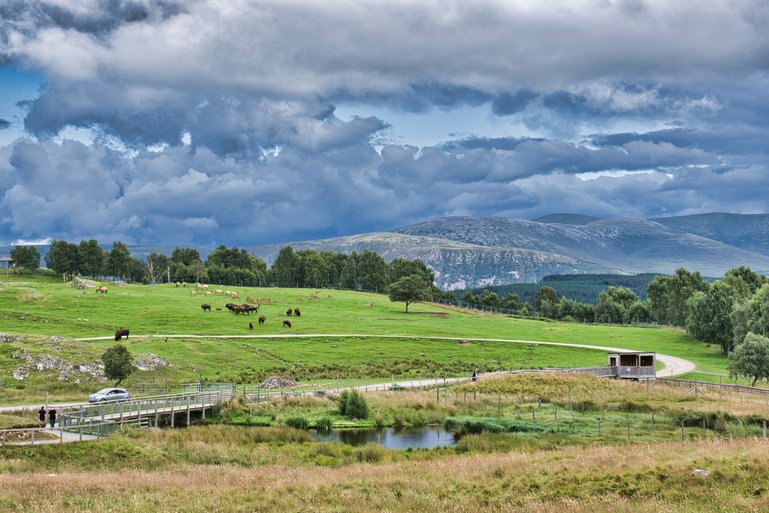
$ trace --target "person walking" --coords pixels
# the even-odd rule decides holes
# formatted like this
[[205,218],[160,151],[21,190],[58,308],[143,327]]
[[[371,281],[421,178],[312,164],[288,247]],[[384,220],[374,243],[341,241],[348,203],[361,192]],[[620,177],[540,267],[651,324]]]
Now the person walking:
[[472,382],[476,382],[477,378],[477,369],[474,369],[472,373]]
[[48,410],[48,412],[50,427],[52,429],[55,427],[57,412],[55,408],[52,408]]
[[39,417],[39,421],[42,426],[45,426],[46,420],[47,410],[46,412],[45,406],[41,406],[40,410],[38,411]]

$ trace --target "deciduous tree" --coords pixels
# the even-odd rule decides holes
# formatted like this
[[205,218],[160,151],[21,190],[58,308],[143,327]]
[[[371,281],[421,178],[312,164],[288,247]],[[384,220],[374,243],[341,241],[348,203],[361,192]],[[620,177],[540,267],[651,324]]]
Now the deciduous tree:
[[107,272],[113,276],[124,279],[129,275],[132,266],[131,255],[125,243],[118,241],[113,241],[113,247],[107,258]]
[[105,376],[109,379],[116,380],[115,386],[128,377],[136,369],[133,365],[131,355],[125,345],[118,344],[107,349],[102,355],[102,361],[104,365]]
[[717,281],[707,292],[697,291],[689,298],[687,307],[689,311],[686,326],[690,335],[704,342],[718,344],[724,354],[728,354],[733,348],[733,328],[731,318],[734,303],[733,288],[724,281]]
[[61,275],[66,279],[68,275],[74,275],[77,271],[78,267],[79,253],[78,245],[61,240],[56,240],[51,243],[49,251],[45,258],[45,261],[48,268]]
[[769,379],[769,338],[759,335],[750,332],[745,338],[742,344],[736,347],[734,351],[730,356],[729,365],[730,374],[736,376],[747,376],[753,378],[751,386],[755,386],[755,383],[760,379]]
[[104,251],[98,244],[96,240],[91,239],[87,241],[84,240],[79,243],[78,254],[79,258],[78,269],[81,275],[86,276],[94,277],[101,274],[104,263],[105,255]]
[[412,274],[414,275],[404,276],[394,283],[390,285],[389,297],[392,302],[405,302],[406,307],[404,311],[408,312],[408,306],[413,302],[431,299],[431,284],[427,282],[422,274]]
[[39,268],[40,254],[35,246],[24,246],[18,245],[13,248],[10,253],[10,256],[13,261],[15,267],[30,270],[34,270]]

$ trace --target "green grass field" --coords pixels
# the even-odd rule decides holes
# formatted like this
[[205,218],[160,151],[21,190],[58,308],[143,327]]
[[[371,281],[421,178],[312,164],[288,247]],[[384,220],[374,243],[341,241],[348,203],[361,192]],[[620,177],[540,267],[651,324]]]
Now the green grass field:
[[[447,375],[464,376],[474,368],[484,370],[605,365],[605,351],[489,340],[458,343],[461,339],[474,338],[543,341],[617,347],[676,355],[694,362],[702,372],[725,372],[725,358],[715,349],[690,339],[680,331],[664,328],[591,325],[552,322],[477,313],[428,304],[413,304],[405,314],[403,304],[390,302],[385,295],[332,290],[220,287],[225,291],[240,293],[240,300],[215,292],[219,287],[210,284],[207,295],[191,295],[195,288],[170,285],[110,285],[106,295],[92,289],[80,290],[49,275],[10,274],[0,284],[0,320],[3,332],[30,336],[0,345],[1,399],[15,401],[27,394],[18,388],[45,389],[64,397],[79,397],[83,390],[61,383],[48,372],[31,373],[22,385],[8,376],[21,365],[20,354],[33,362],[47,354],[68,362],[98,363],[101,353],[115,342],[111,338],[117,328],[126,327],[132,331],[126,345],[134,355],[151,354],[164,357],[172,364],[159,370],[137,373],[135,379],[160,378],[183,382],[203,377],[207,379],[254,383],[271,374],[289,374],[301,380],[395,377],[409,379]],[[262,327],[255,316],[234,315],[223,308],[227,302],[244,303],[248,295],[261,302],[259,315],[267,317]],[[282,327],[286,309],[300,307],[302,317],[291,317],[292,328]],[[288,335],[316,335],[308,338],[278,338]],[[212,305],[211,313],[201,310],[203,302]],[[85,374],[64,381],[87,381]],[[165,335],[193,335],[198,337],[174,338]],[[73,340],[107,336],[102,340]],[[433,340],[425,337],[445,337],[449,340]],[[254,335],[269,338],[234,338]],[[384,338],[367,338],[353,335],[379,336]]]

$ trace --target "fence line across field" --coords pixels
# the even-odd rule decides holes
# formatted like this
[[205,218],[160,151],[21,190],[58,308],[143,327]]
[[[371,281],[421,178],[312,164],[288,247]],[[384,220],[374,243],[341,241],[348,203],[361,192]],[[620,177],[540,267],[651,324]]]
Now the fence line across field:
[[[113,403],[86,404],[62,408],[57,429],[60,441],[64,440],[66,431],[69,440],[76,435],[79,441],[87,437],[102,438],[122,426],[130,425],[146,428],[151,426],[158,427],[161,419],[167,419],[169,427],[176,427],[176,418],[181,415],[183,424],[190,425],[192,414],[204,417],[235,396],[241,396],[256,404],[278,398],[306,395],[337,394],[345,390],[355,390],[365,393],[410,389],[435,390],[437,401],[460,400],[460,392],[450,393],[450,386],[473,382],[471,377],[398,380],[393,377],[389,382],[366,385],[341,385],[338,380],[329,380],[292,387],[269,389],[256,385],[196,382],[178,385],[178,393],[144,397]],[[647,398],[651,390],[660,387],[679,389],[685,395],[703,396],[707,393],[717,392],[721,396],[729,394],[769,397],[769,390],[741,385],[665,378],[645,381]],[[491,373],[478,376],[479,381],[495,375],[557,373],[581,373],[609,377],[605,367],[576,369],[536,369]],[[7,440],[19,432],[27,432],[29,440],[23,443],[50,443],[50,438],[43,442],[37,434],[41,432],[53,433],[43,427],[0,430],[0,441],[3,445],[15,442]],[[468,392],[473,400],[501,400],[501,393],[481,393],[474,388],[470,393],[465,389],[461,400],[468,401]],[[571,405],[571,388],[568,389],[568,400]]]

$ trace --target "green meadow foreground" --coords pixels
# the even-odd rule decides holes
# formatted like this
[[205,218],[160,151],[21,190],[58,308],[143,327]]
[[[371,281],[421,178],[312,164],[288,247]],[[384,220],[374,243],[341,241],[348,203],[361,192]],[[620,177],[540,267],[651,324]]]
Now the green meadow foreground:
[[[128,327],[132,333],[125,343],[133,355],[160,356],[169,364],[137,373],[132,379],[166,379],[175,383],[202,379],[254,384],[273,374],[288,374],[303,382],[328,380],[397,378],[404,379],[467,375],[476,367],[480,372],[507,369],[605,365],[606,351],[488,340],[460,343],[463,339],[478,338],[554,342],[595,345],[651,351],[682,357],[695,363],[699,372],[725,373],[725,359],[713,348],[703,345],[672,329],[571,324],[482,314],[428,304],[414,304],[406,314],[402,303],[391,303],[385,295],[331,290],[219,287],[211,284],[206,292],[170,284],[109,286],[106,295],[92,289],[80,290],[54,277],[42,275],[10,275],[0,285],[0,320],[3,332],[25,335],[0,344],[0,402],[17,403],[47,392],[63,400],[75,400],[92,387],[92,377],[74,367],[63,374],[54,370],[34,371],[45,354],[68,364],[98,364],[101,353],[115,343],[111,338],[117,328]],[[258,314],[236,316],[223,308],[227,302],[244,303],[249,296],[261,303]],[[33,369],[23,382],[10,377],[12,372],[26,367]],[[302,317],[286,317],[286,309],[299,307]],[[288,335],[317,335],[304,338],[281,338]],[[211,312],[203,311],[201,304],[211,304]],[[223,293],[239,292],[239,300]],[[282,326],[284,319],[293,322],[290,328]],[[257,323],[258,316],[265,316],[264,326]],[[448,340],[426,339],[446,336]]]

